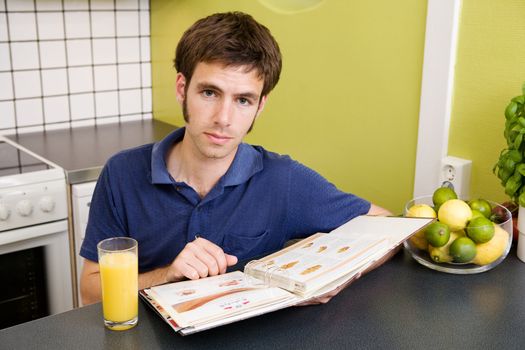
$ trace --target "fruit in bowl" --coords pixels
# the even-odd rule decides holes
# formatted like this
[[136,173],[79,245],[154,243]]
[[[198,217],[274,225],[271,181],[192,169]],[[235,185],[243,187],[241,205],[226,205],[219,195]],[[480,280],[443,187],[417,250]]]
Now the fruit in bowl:
[[408,202],[405,208],[405,217],[423,217],[436,218],[436,221],[414,235],[405,243],[405,247],[417,261],[428,267],[441,271],[460,274],[475,273],[486,271],[498,265],[506,256],[510,249],[512,241],[512,217],[510,212],[503,206],[485,199],[477,199],[466,201],[459,199],[453,189],[447,188],[438,188],[433,195],[416,198]]

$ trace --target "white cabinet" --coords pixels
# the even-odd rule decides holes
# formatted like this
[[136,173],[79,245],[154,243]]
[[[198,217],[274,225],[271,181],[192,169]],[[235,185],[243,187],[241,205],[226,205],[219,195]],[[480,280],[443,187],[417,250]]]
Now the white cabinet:
[[76,264],[78,299],[81,306],[80,289],[80,279],[83,263],[83,259],[79,254],[82,243],[84,238],[88,220],[92,195],[97,181],[91,182],[72,185],[73,228],[74,233]]

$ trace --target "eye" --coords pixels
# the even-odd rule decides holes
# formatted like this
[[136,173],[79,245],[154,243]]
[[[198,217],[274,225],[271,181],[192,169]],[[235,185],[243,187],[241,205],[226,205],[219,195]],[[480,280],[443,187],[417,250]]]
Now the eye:
[[215,95],[214,91],[210,90],[203,90],[202,94],[206,97],[213,97]]
[[239,103],[242,105],[250,105],[250,101],[246,98],[245,98],[242,97],[238,99]]

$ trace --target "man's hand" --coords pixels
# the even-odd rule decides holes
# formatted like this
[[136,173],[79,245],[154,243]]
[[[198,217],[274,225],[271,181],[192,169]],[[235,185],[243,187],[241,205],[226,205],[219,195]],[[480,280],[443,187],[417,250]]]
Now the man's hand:
[[203,238],[199,238],[187,244],[168,268],[166,275],[166,280],[170,282],[180,280],[185,278],[192,279],[197,279],[209,276],[213,276],[225,273],[228,266],[236,265],[237,259],[235,256],[227,254],[218,246],[211,242]]

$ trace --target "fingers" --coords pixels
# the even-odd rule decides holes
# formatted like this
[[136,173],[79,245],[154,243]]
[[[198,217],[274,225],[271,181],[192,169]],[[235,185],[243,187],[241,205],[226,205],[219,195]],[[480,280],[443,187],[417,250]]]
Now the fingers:
[[237,263],[237,258],[231,255],[225,254],[221,248],[208,240],[198,237],[195,241],[188,243],[185,247],[173,262],[167,277],[171,277],[175,280],[177,276],[195,279],[221,274],[226,272],[227,267]]

